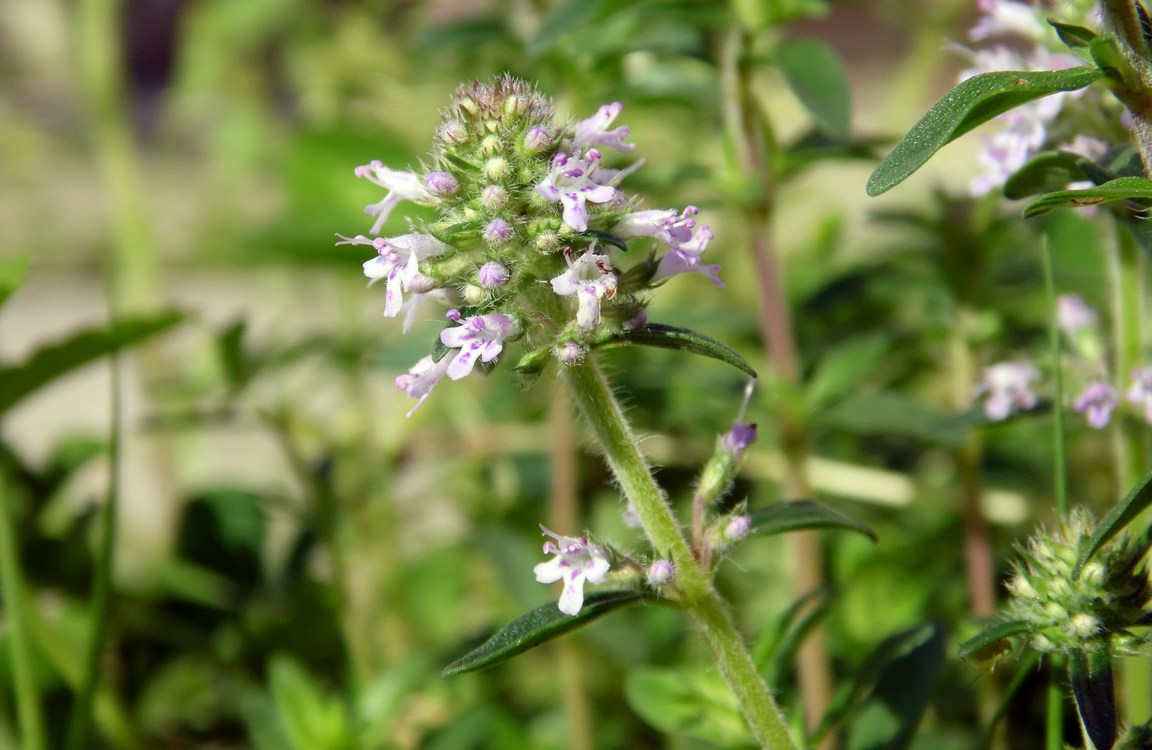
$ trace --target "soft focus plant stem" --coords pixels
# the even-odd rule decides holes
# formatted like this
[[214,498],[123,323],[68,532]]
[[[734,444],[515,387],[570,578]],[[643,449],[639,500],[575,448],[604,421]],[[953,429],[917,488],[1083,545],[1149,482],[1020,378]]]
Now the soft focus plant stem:
[[32,645],[25,608],[31,606],[21,572],[17,544],[15,494],[7,484],[0,480],[0,592],[2,592],[17,716],[22,750],[45,750],[46,746],[38,682],[33,668]]
[[77,694],[70,712],[66,747],[70,750],[82,750],[86,747],[94,702],[100,677],[100,666],[104,650],[111,606],[112,581],[118,520],[121,476],[120,463],[122,429],[121,370],[121,355],[115,352],[111,357],[111,388],[110,401],[111,423],[109,434],[109,480],[107,493],[100,515],[100,533],[90,594],[90,633]]
[[656,482],[627,421],[607,381],[594,361],[589,360],[582,364],[564,368],[563,376],[575,404],[595,434],[617,481],[640,521],[653,546],[661,556],[671,560],[677,567],[677,584],[684,596],[683,605],[700,629],[712,650],[721,674],[732,689],[753,732],[762,747],[774,750],[796,750],[786,725],[735,626],[724,603],[692,556],[690,548],[662,491]]
[[[770,123],[756,101],[749,72],[741,61],[751,40],[743,30],[733,29],[724,39],[721,67],[729,138],[741,179],[755,195],[744,203],[743,211],[753,256],[759,290],[761,332],[777,383],[784,395],[778,400],[777,423],[786,464],[784,490],[786,499],[808,499],[812,495],[807,469],[809,434],[803,417],[793,406],[801,391],[801,371],[787,294],[772,239],[776,180],[773,149],[777,148]],[[797,651],[797,674],[806,726],[810,731],[820,722],[830,704],[833,686],[823,627],[817,625],[812,629]],[[825,577],[818,536],[814,531],[789,534],[794,570],[794,591],[799,597],[823,586]]]
[[1053,366],[1053,397],[1054,401],[1053,416],[1053,443],[1054,489],[1056,510],[1059,518],[1066,518],[1068,514],[1067,477],[1065,441],[1065,426],[1063,404],[1062,348],[1059,327],[1056,320],[1057,299],[1052,258],[1048,239],[1045,235],[1041,240],[1041,255],[1045,294],[1046,307],[1049,312],[1049,343]]
[[[564,388],[557,388],[548,410],[551,467],[550,504],[550,527],[566,534],[579,528],[579,511],[577,499],[575,446],[571,416],[571,405]],[[592,750],[596,746],[586,690],[586,680],[579,652],[579,643],[573,639],[565,638],[558,641],[556,645],[561,689],[561,696],[568,727],[569,749],[574,750]]]
[[[1110,296],[1113,301],[1114,365],[1115,379],[1120,388],[1119,398],[1124,399],[1123,385],[1133,370],[1142,364],[1144,337],[1144,295],[1143,280],[1147,265],[1131,232],[1118,222],[1114,222],[1114,240],[1109,260]],[[1147,473],[1149,460],[1146,425],[1116,418],[1112,430],[1116,455],[1118,490],[1116,497],[1122,497]],[[1152,701],[1152,670],[1146,658],[1125,660],[1119,676],[1123,709],[1129,721],[1143,721]]]
[[1050,659],[1049,670],[1049,682],[1047,687],[1046,700],[1045,750],[1063,750],[1064,746],[1063,728],[1065,689],[1060,677],[1064,672],[1064,666],[1065,660],[1063,656],[1053,654]]

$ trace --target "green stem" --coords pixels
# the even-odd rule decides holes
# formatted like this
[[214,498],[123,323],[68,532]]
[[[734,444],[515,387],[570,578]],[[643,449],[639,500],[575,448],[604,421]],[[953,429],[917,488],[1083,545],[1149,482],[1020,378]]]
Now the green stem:
[[1054,487],[1057,513],[1061,519],[1068,516],[1067,474],[1065,444],[1065,429],[1063,403],[1062,351],[1059,328],[1056,321],[1057,298],[1055,285],[1053,264],[1047,236],[1043,236],[1041,242],[1042,268],[1045,288],[1046,306],[1049,312],[1049,343],[1053,366],[1054,406],[1053,410],[1054,426],[1053,435]]
[[26,750],[42,750],[46,747],[38,684],[33,666],[32,645],[25,608],[32,605],[26,597],[20,567],[15,530],[16,514],[14,491],[6,483],[0,482],[0,584],[5,610],[17,715],[21,739],[20,747]]
[[1046,696],[1045,750],[1063,750],[1064,746],[1063,728],[1064,712],[1064,689],[1060,677],[1063,673],[1064,657],[1053,654],[1049,667],[1049,679]]
[[690,548],[662,491],[656,483],[620,406],[598,366],[591,359],[583,364],[564,368],[563,377],[579,410],[594,432],[617,481],[658,553],[670,559],[677,566],[677,583],[684,596],[684,606],[702,632],[712,651],[721,673],[733,691],[754,735],[762,747],[774,750],[796,750],[785,723],[720,597],[693,557]]
[[109,438],[109,482],[107,494],[101,513],[101,533],[91,591],[91,630],[79,689],[70,713],[66,747],[70,750],[82,750],[86,745],[93,705],[99,681],[101,660],[103,653],[110,613],[112,579],[120,489],[121,403],[121,356],[114,353],[111,357],[111,422]]

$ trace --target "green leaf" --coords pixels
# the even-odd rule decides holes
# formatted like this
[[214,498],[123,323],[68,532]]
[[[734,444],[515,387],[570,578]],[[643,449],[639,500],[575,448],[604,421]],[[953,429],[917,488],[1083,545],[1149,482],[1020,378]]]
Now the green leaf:
[[891,336],[882,334],[855,337],[833,348],[820,358],[820,364],[805,386],[805,397],[810,409],[815,409],[844,396],[879,363],[883,360],[891,345]]
[[841,59],[831,46],[819,39],[806,38],[786,40],[778,45],[775,51],[775,63],[789,88],[808,112],[819,129],[830,137],[844,141],[849,137],[851,126],[851,107],[850,88]]
[[825,588],[818,588],[801,597],[775,618],[760,634],[753,649],[754,662],[768,685],[778,685],[794,667],[796,654],[807,635],[828,616],[834,601],[832,592]]
[[1100,70],[1109,78],[1118,82],[1122,82],[1126,79],[1124,73],[1130,68],[1116,44],[1111,38],[1098,36],[1091,40],[1088,46],[1088,50],[1092,59]]
[[1104,545],[1152,504],[1152,473],[1149,473],[1127,494],[1123,500],[1102,519],[1095,532],[1082,552],[1073,571],[1073,577],[1078,578],[1081,570]]
[[24,257],[0,260],[0,307],[4,304],[8,299],[21,285],[28,269],[29,258]]
[[845,747],[849,750],[902,750],[911,744],[917,727],[940,678],[945,660],[945,634],[941,626],[925,625],[901,633],[889,640],[897,647],[880,670],[873,688],[851,723]]
[[775,504],[749,512],[751,535],[771,535],[806,529],[834,529],[855,531],[868,537],[873,541],[878,540],[875,532],[865,525],[837,511],[808,500],[800,500]]
[[964,429],[961,420],[946,417],[912,398],[893,391],[854,395],[815,416],[821,425],[843,429],[859,434],[891,435],[916,439],[944,447],[957,447],[963,443]]
[[1029,204],[1024,210],[1023,214],[1026,219],[1043,214],[1055,208],[1064,207],[1080,207],[1122,200],[1136,200],[1145,201],[1152,200],[1152,180],[1141,177],[1121,177],[1090,188],[1058,191],[1047,194]]
[[1050,18],[1046,22],[1055,29],[1059,37],[1064,44],[1074,51],[1085,49],[1089,47],[1093,40],[1097,38],[1097,34],[1089,28],[1060,22]]
[[269,678],[271,690],[275,700],[278,717],[295,750],[342,750],[351,746],[347,733],[348,727],[348,717],[341,702],[318,686],[304,669],[288,657],[277,654],[272,660]]
[[1107,651],[1089,653],[1074,651],[1068,656],[1068,669],[1072,691],[1084,731],[1095,750],[1111,750],[1117,738],[1117,717],[1115,703],[1115,694],[1111,656]]
[[40,348],[20,364],[0,367],[0,414],[6,412],[26,397],[55,379],[119,349],[136,344],[171,328],[184,320],[185,314],[178,312],[167,312],[150,317],[123,319],[108,328],[86,330],[75,334],[62,341]]
[[958,649],[958,658],[965,659],[971,657],[981,660],[995,656],[995,653],[989,653],[991,647],[1008,638],[1027,632],[1030,626],[1026,621],[1018,620],[997,622],[961,644]]
[[1083,157],[1069,152],[1056,151],[1041,152],[1025,164],[1008,179],[1003,188],[1004,196],[1011,200],[1019,200],[1033,195],[1063,190],[1067,187],[1068,183],[1083,180],[1087,177],[1080,163],[1087,160]]
[[542,20],[533,39],[527,46],[526,51],[530,56],[535,56],[545,51],[559,39],[567,34],[579,31],[583,27],[588,27],[600,13],[605,4],[604,0],[570,0],[552,6]]
[[978,126],[1005,112],[1034,100],[1060,92],[1081,89],[1100,79],[1104,74],[1098,68],[1083,66],[1056,71],[1004,71],[981,74],[965,80],[943,97],[915,124],[871,175],[867,184],[867,195],[877,196],[897,185],[921,167],[939,149]]
[[631,671],[625,684],[625,694],[629,704],[643,720],[664,734],[686,736],[720,747],[737,747],[751,745],[754,741],[732,692],[716,670],[678,667],[651,667]]
[[638,345],[686,351],[726,362],[752,377],[757,377],[757,373],[741,355],[729,346],[709,337],[690,330],[676,327],[650,323],[645,328],[613,334],[609,337],[592,345],[594,349],[622,345]]
[[513,620],[477,648],[446,666],[442,672],[445,677],[492,667],[541,644],[584,626],[613,611],[645,602],[659,601],[656,596],[640,591],[607,591],[594,593],[585,598],[583,606],[576,615],[571,616],[561,613],[554,602],[539,607]]

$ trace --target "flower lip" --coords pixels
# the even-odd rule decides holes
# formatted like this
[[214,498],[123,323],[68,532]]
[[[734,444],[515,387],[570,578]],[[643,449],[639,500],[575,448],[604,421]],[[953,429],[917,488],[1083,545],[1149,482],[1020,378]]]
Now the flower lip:
[[550,583],[563,580],[564,585],[558,606],[561,611],[569,615],[577,615],[582,607],[584,598],[583,587],[585,582],[597,583],[602,581],[611,568],[605,549],[583,537],[568,537],[559,535],[540,525],[543,534],[552,538],[543,545],[544,554],[556,555],[553,559],[535,566],[534,571],[537,582]]

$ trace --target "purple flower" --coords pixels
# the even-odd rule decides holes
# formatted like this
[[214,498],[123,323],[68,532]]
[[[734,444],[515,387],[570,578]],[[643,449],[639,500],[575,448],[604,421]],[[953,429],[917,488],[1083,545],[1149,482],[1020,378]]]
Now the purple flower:
[[436,203],[439,199],[429,191],[419,177],[414,172],[403,172],[389,169],[379,161],[375,161],[355,168],[355,176],[367,179],[389,191],[383,200],[365,207],[365,213],[378,217],[369,232],[374,235],[379,234],[381,227],[387,220],[393,208],[402,200],[408,200],[424,204]]
[[709,226],[700,226],[695,231],[691,239],[674,247],[660,258],[656,271],[652,278],[654,282],[683,273],[694,272],[701,273],[709,278],[716,287],[724,288],[724,283],[717,277],[720,268],[717,264],[707,265],[701,264],[701,256],[714,236]]
[[1152,367],[1134,368],[1131,373],[1133,382],[1126,394],[1126,399],[1131,403],[1144,408],[1146,421],[1152,424]]
[[561,296],[576,295],[578,300],[577,323],[580,327],[587,329],[595,328],[599,324],[600,316],[600,299],[605,297],[610,299],[615,295],[617,282],[610,260],[607,256],[597,254],[591,249],[574,261],[566,254],[569,265],[568,270],[550,281],[555,293]]
[[620,102],[614,102],[600,107],[596,115],[576,123],[573,141],[574,150],[578,151],[593,146],[607,146],[623,152],[629,152],[635,149],[635,144],[626,144],[622,142],[630,136],[630,129],[624,125],[611,130],[607,129],[612,123],[622,110],[623,106]]
[[984,369],[982,382],[977,386],[976,396],[986,395],[984,410],[988,419],[995,421],[1003,420],[1014,412],[1029,410],[1036,405],[1037,397],[1031,390],[1031,383],[1039,378],[1039,371],[1032,365],[1025,362],[1006,362],[993,365]]
[[389,238],[369,238],[361,235],[351,238],[340,235],[341,241],[336,245],[373,245],[378,255],[363,264],[364,274],[374,283],[382,279],[386,280],[386,301],[384,315],[393,318],[401,312],[404,292],[412,289],[419,275],[419,262],[450,250],[452,247],[428,234],[408,234]]
[[1044,29],[1035,6],[1011,0],[979,0],[978,6],[982,15],[968,34],[973,41],[980,41],[991,37],[1016,35],[1036,39],[1043,35]]
[[395,380],[395,386],[406,392],[409,397],[418,398],[417,402],[406,415],[410,417],[418,407],[424,403],[434,386],[442,379],[451,363],[451,357],[447,356],[437,362],[429,355],[424,357],[405,374],[398,376]]
[[757,426],[754,424],[737,421],[729,432],[723,436],[723,448],[734,457],[739,457],[757,438]]
[[1101,429],[1109,423],[1111,414],[1118,401],[1116,390],[1105,381],[1097,380],[1089,383],[1075,400],[1073,406],[1076,411],[1084,415],[1089,425],[1097,429]]
[[569,615],[576,615],[582,607],[584,598],[583,587],[585,581],[596,583],[601,581],[611,568],[604,549],[583,537],[574,538],[557,535],[541,525],[542,532],[556,541],[544,542],[543,553],[555,555],[553,559],[535,566],[534,571],[537,582],[550,583],[563,580],[564,586],[559,601],[559,611]]
[[520,333],[520,328],[514,319],[509,316],[501,314],[485,314],[461,319],[460,312],[454,309],[445,314],[449,319],[459,323],[459,327],[446,329],[440,333],[440,341],[447,347],[460,349],[447,367],[446,374],[451,380],[459,380],[472,372],[477,361],[487,363],[493,361],[501,352],[505,340]]
[[555,348],[555,356],[563,363],[569,365],[576,365],[583,361],[587,353],[585,348],[573,341],[568,341]]
[[617,195],[616,187],[601,181],[596,173],[600,166],[600,153],[594,149],[589,149],[582,158],[559,152],[554,159],[552,169],[547,177],[536,186],[538,193],[551,203],[560,202],[563,207],[563,222],[578,233],[587,230],[588,222],[587,202],[602,204],[612,201]]
[[1057,326],[1069,337],[1074,339],[1079,331],[1094,326],[1099,318],[1096,310],[1086,304],[1080,295],[1072,294],[1060,295],[1057,301]]

